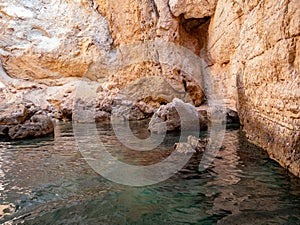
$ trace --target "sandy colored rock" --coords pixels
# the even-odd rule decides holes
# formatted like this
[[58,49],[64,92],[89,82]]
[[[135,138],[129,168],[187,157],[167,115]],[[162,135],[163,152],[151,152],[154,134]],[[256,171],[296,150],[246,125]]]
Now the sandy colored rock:
[[232,108],[237,107],[243,127],[251,141],[267,150],[269,155],[294,174],[300,176],[299,152],[300,120],[299,114],[300,110],[300,103],[299,56],[300,14],[299,1],[295,0],[289,1],[264,2],[252,1],[224,1],[220,0],[217,5],[215,14],[211,22],[208,35],[208,55],[212,64],[211,69],[214,79],[214,83],[223,91],[226,104]]
[[26,120],[27,116],[27,109],[24,104],[1,104],[0,107],[0,125],[14,125],[22,123]]
[[1,219],[5,216],[7,216],[13,214],[16,210],[16,206],[14,204],[10,203],[11,204],[4,204],[0,205],[0,219]]
[[170,8],[171,11],[174,16],[179,16],[183,14],[185,19],[196,18],[202,18],[206,17],[211,16],[215,13],[215,9],[217,1],[218,0],[169,0],[169,4]]
[[201,139],[197,137],[190,135],[189,135],[187,139],[187,143],[191,145],[192,148],[198,152],[204,152],[205,149],[208,143],[208,139],[207,138],[203,138]]
[[175,143],[174,146],[175,151],[176,151],[183,154],[192,154],[196,152],[189,143]]
[[[120,92],[123,94],[130,100],[135,101],[143,100],[147,102],[147,101],[151,101],[154,103],[159,103],[158,106],[162,103],[167,103],[171,102],[175,98],[186,99],[186,101],[191,101],[188,95],[185,91],[183,85],[177,89],[172,86],[169,81],[162,77],[156,76],[154,77],[142,78],[132,83]],[[204,95],[201,97],[204,98]]]
[[47,78],[56,79],[60,77],[81,77],[87,72],[90,65],[92,63],[103,54],[109,50],[111,42],[110,36],[106,20],[95,10],[89,5],[89,1],[68,2],[54,1],[50,3],[23,1],[15,0],[13,1],[1,3],[0,14],[1,18],[0,57],[4,67],[11,77],[27,79],[43,79]]
[[[200,58],[206,61],[205,67],[215,91],[221,95],[225,106],[238,112],[242,125],[250,140],[268,151],[269,155],[296,175],[300,177],[300,103],[300,78],[299,74],[300,60],[300,29],[299,25],[300,17],[299,0],[268,1],[232,0],[207,1],[197,0],[149,0],[135,1],[131,0],[61,1],[55,0],[50,3],[15,0],[0,3],[0,57],[1,61],[0,72],[1,88],[6,92],[0,94],[1,102],[14,102],[20,99],[24,101],[31,100],[37,106],[56,118],[70,117],[75,96],[76,77],[83,77],[86,82],[95,81],[95,89],[97,101],[93,100],[100,118],[108,116],[111,110],[111,105],[118,93],[141,78],[150,77],[163,77],[175,90],[188,92],[194,105],[201,105],[205,99],[202,91],[210,95],[208,90],[198,85],[199,77],[192,79],[188,76],[202,70],[193,67]],[[167,43],[156,48],[138,48],[142,45],[127,45],[134,43],[145,43],[150,40],[179,44],[196,55],[195,60],[187,63],[185,55],[179,54],[177,47],[165,51]],[[151,96],[144,88],[142,96],[149,96],[155,98],[159,96],[158,91],[149,84],[145,84],[151,90]],[[139,60],[138,56],[144,56],[148,54],[157,60]],[[121,59],[121,66],[116,65]],[[83,107],[88,102],[83,101]],[[189,65],[184,68],[185,63]]]

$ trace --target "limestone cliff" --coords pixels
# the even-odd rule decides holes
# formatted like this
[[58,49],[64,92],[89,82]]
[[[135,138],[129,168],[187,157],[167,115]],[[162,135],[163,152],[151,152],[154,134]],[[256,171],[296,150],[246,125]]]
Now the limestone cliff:
[[210,25],[208,36],[208,50],[212,64],[212,69],[215,76],[222,75],[220,80],[225,88],[228,99],[237,101],[239,116],[249,139],[268,151],[269,155],[296,175],[300,177],[300,47],[300,2],[296,0],[286,1],[233,1],[219,0],[217,6],[215,14]]
[[178,44],[192,51],[208,63],[213,83],[224,96],[224,102],[230,108],[238,111],[242,125],[250,140],[267,150],[270,156],[296,175],[300,176],[300,11],[300,0],[278,0],[272,1],[260,0],[140,0],[89,0],[37,2],[14,0],[0,3],[0,58],[4,71],[0,67],[1,80],[5,85],[6,99],[36,99],[34,103],[49,111],[58,118],[71,114],[75,85],[82,79],[98,86],[98,109],[102,112],[109,113],[115,94],[144,77],[163,77],[168,82],[160,81],[160,85],[146,84],[152,89],[144,99],[156,99],[156,103],[167,100],[158,95],[152,96],[161,89],[175,97],[184,98],[179,93],[187,92],[195,105],[200,105],[205,100],[202,88],[193,78],[170,63],[157,61],[151,62],[147,61],[131,64],[113,71],[112,62],[118,55],[115,50],[130,43],[144,43],[150,40],[161,40]]

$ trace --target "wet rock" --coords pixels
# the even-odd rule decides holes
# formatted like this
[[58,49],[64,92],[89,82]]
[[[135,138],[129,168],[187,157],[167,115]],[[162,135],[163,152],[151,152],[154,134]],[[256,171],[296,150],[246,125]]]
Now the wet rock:
[[[207,48],[212,64],[211,68],[212,79],[216,87],[223,87],[222,93],[230,108],[237,108],[242,126],[249,140],[267,151],[270,157],[277,161],[295,175],[299,177],[300,165],[298,160],[299,154],[299,149],[300,122],[300,106],[299,102],[300,96],[300,81],[299,70],[300,66],[299,29],[300,13],[299,0],[266,2],[258,1],[249,1],[219,0],[213,17],[209,26]],[[283,13],[278,13],[283,9],[286,9]]]
[[9,129],[11,126],[12,125],[0,125],[0,138],[3,138],[8,137],[8,133]]
[[17,104],[10,103],[8,104],[0,104],[0,138],[9,139],[20,139],[32,137],[38,137],[46,135],[54,132],[54,127],[53,123],[49,117],[45,116],[45,112],[40,109],[40,108],[29,102],[26,102]]
[[[200,128],[200,130],[206,130],[210,126],[212,110],[220,110],[218,109],[212,109],[205,105],[199,107],[195,107],[188,103],[184,103],[183,101],[175,98],[172,102],[166,105],[162,105],[154,114],[150,121],[148,129],[154,132],[160,133],[164,132],[166,126],[166,131],[176,131],[181,130],[182,123],[184,124],[184,128],[190,130],[196,130]],[[227,108],[224,108],[224,121],[226,117],[227,124],[239,124],[239,118],[237,112]],[[181,118],[177,110],[176,109],[181,110],[183,109]]]
[[[211,114],[217,110],[223,110],[221,109],[212,109],[207,105],[201,105],[201,106],[196,108],[198,112],[199,117],[199,121],[201,125],[201,130],[202,128],[204,129],[209,127],[210,126],[211,118],[212,117]],[[226,117],[226,123],[229,124],[239,124],[239,117],[237,112],[236,111],[229,108],[225,108],[224,111],[223,111]]]
[[196,109],[198,113],[198,115],[200,127],[201,130],[206,130],[208,128],[210,121],[210,119],[207,109],[204,109],[200,107],[197,107]]
[[[163,132],[162,128],[162,124],[165,124],[167,131],[177,131],[181,129],[192,130],[197,130],[200,126],[198,113],[195,107],[188,103],[184,103],[181,99],[174,98],[172,102],[166,105],[162,105],[154,114],[150,121],[148,129],[151,131],[159,133]],[[202,119],[205,120],[204,116]],[[204,124],[204,121],[201,122]]]
[[188,142],[184,142],[176,143],[175,142],[174,149],[181,153],[187,154],[190,153],[194,153],[196,152],[203,153],[208,143],[208,139],[206,138],[201,138],[201,139],[191,135],[189,135],[187,141]]
[[187,143],[191,145],[192,148],[198,152],[202,152],[205,150],[207,143],[208,145],[208,140],[207,138],[203,138],[201,139],[191,135],[189,137],[188,135]]
[[[57,108],[53,112],[57,118],[69,117],[71,107],[67,107],[63,101],[73,102],[73,96],[62,92],[61,78],[68,79],[72,77],[83,77],[100,82],[114,82],[119,87],[124,87],[141,77],[150,76],[165,77],[182,85],[183,72],[176,67],[185,60],[178,59],[177,64],[172,64],[175,50],[167,53],[164,61],[149,63],[144,62],[141,49],[137,48],[135,55],[138,63],[126,66],[113,76],[109,76],[106,70],[117,54],[112,48],[140,41],[161,39],[165,41],[182,45],[205,59],[209,65],[209,76],[217,90],[221,90],[226,106],[238,110],[241,122],[249,140],[266,149],[269,155],[299,177],[300,164],[298,160],[300,127],[299,118],[299,67],[300,63],[299,50],[299,0],[281,1],[237,1],[233,0],[205,1],[197,0],[141,1],[121,0],[109,1],[105,0],[87,1],[53,1],[49,11],[49,3],[42,1],[28,1],[15,0],[3,2],[0,8],[1,25],[0,34],[0,58],[4,68],[0,73],[1,82],[9,86],[11,102],[23,95],[28,99],[34,99],[34,103],[45,110],[49,106]],[[195,94],[194,86],[185,81],[186,85],[177,90]],[[150,95],[149,99],[157,97],[157,91]],[[229,116],[227,120],[232,122],[237,121]],[[155,54],[159,60],[164,54]],[[194,96],[193,103],[198,106],[201,102],[196,102]],[[12,120],[4,123],[16,123],[16,120]],[[128,55],[121,51],[125,60]],[[0,92],[0,101],[6,103],[3,99]],[[134,118],[142,117],[138,112]],[[17,117],[18,122],[25,119]],[[154,82],[150,88],[158,84]],[[111,85],[108,90],[114,90]],[[3,76],[5,70],[8,75]],[[49,86],[56,86],[52,90]],[[31,117],[32,112],[26,116]],[[101,87],[97,91],[102,92]],[[29,78],[30,82],[24,81]]]
[[45,115],[35,115],[31,117],[29,121],[27,121],[23,124],[19,124],[10,128],[8,132],[9,137],[14,140],[17,139],[31,138],[44,136],[50,134],[54,132],[54,127],[53,123],[50,118]]
[[175,143],[174,148],[177,151],[184,154],[192,154],[196,152],[189,143]]
[[111,114],[105,111],[96,111],[95,114],[95,122],[98,122],[109,121],[110,119]]

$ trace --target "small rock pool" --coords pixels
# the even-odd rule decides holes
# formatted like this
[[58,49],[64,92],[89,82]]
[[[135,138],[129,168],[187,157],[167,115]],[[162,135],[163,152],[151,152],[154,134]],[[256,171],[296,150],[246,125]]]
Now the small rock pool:
[[[49,137],[32,140],[26,140],[10,142],[0,142],[0,224],[7,224],[135,224],[252,224],[300,224],[300,180],[287,172],[267,156],[264,151],[247,142],[242,132],[237,128],[227,128],[222,149],[210,167],[202,172],[197,171],[200,158],[199,154],[195,154],[185,167],[168,180],[151,186],[141,187],[132,187],[114,183],[97,174],[87,163],[77,148],[71,123],[58,123],[55,129],[55,137]],[[147,153],[142,152],[134,153],[134,159],[130,163],[139,164],[148,164],[159,160],[170,152],[174,143],[178,141],[179,133],[172,133],[167,135],[163,144],[157,149]],[[118,142],[111,127],[107,124],[97,126],[99,133],[105,141],[110,151],[117,156],[122,154],[123,160],[129,160],[125,157],[133,153]],[[148,136],[144,123],[132,123],[132,128],[138,136]],[[207,134],[202,132],[203,137]]]

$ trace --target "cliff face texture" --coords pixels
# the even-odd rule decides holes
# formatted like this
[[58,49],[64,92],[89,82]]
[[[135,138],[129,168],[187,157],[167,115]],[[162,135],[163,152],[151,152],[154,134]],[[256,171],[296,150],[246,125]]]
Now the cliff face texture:
[[53,0],[49,3],[15,0],[0,4],[0,57],[2,66],[0,80],[6,85],[2,89],[8,99],[32,99],[32,96],[41,96],[40,100],[34,102],[58,117],[67,112],[71,114],[73,96],[76,82],[81,78],[98,86],[100,108],[107,113],[115,93],[144,77],[158,76],[166,79],[166,86],[162,80],[159,85],[149,83],[150,93],[145,99],[155,99],[156,103],[172,101],[152,93],[159,93],[159,88],[174,93],[174,97],[184,98],[179,93],[188,92],[191,99],[187,100],[197,105],[203,104],[205,94],[197,82],[169,62],[137,62],[111,73],[111,63],[116,55],[115,49],[125,44],[161,40],[180,45],[192,51],[207,62],[210,69],[213,83],[224,96],[224,103],[230,108],[238,111],[242,125],[249,139],[269,152],[269,155],[296,175],[300,177],[300,5],[299,0],[278,0],[274,1],[262,0],[147,0],[89,0],[65,1]]
[[208,51],[213,64],[212,69],[215,76],[221,75],[221,81],[226,90],[228,99],[237,101],[239,116],[249,139],[253,142],[267,150],[270,156],[298,176],[300,176],[300,76],[300,1],[293,0],[290,1],[219,1],[214,15],[210,24],[208,36]]

